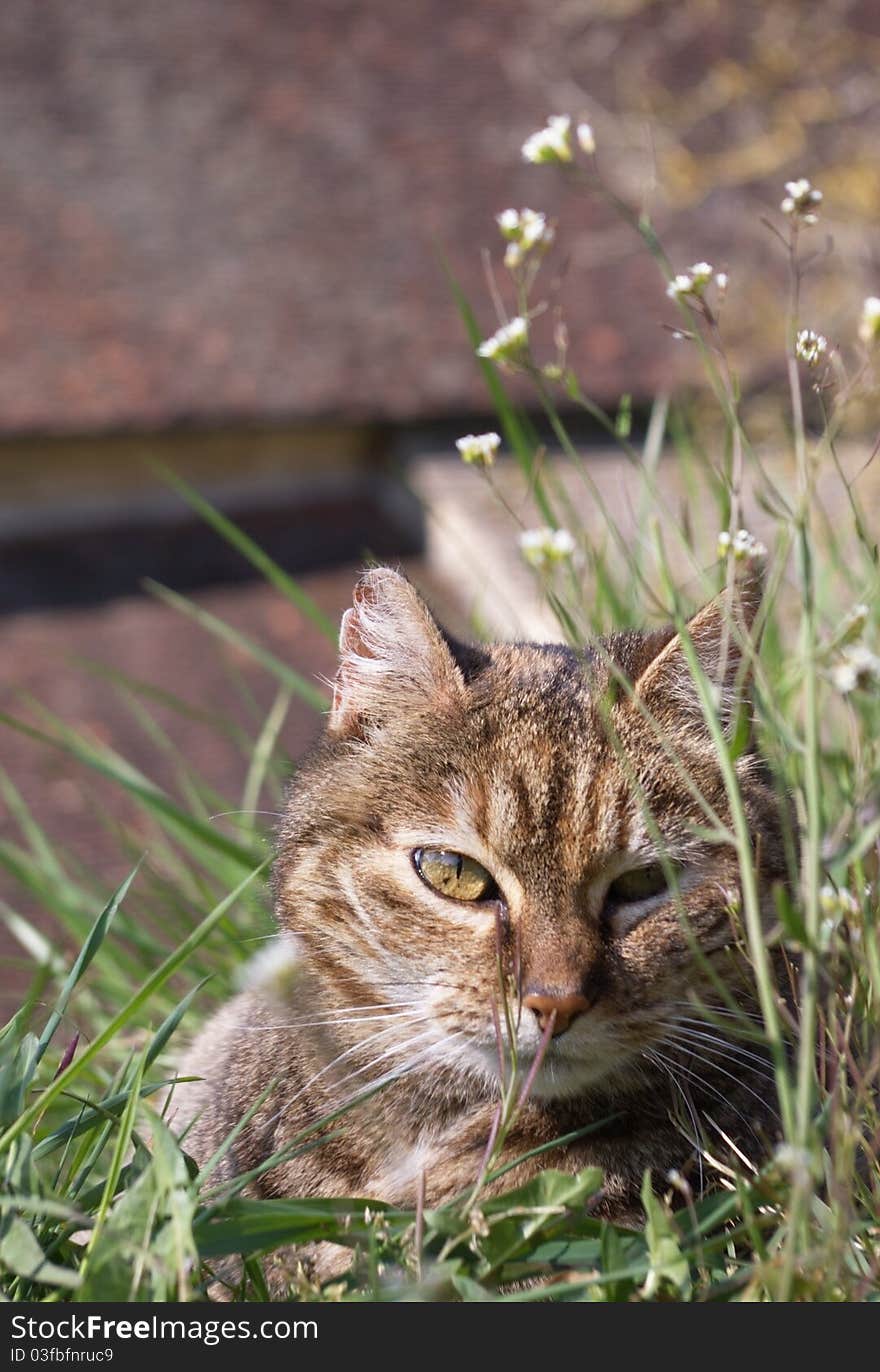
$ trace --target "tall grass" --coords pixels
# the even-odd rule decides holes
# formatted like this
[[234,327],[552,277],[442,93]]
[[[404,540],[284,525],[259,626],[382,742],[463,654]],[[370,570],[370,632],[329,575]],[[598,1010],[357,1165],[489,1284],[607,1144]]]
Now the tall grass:
[[[485,1185],[503,1176],[499,1150],[527,1086],[511,1062],[482,1169],[462,1196],[436,1210],[396,1211],[366,1198],[260,1201],[244,1196],[247,1178],[218,1184],[210,1164],[200,1175],[165,1119],[180,1027],[188,1030],[233,988],[236,969],[272,930],[264,882],[270,843],[257,807],[279,808],[285,767],[277,741],[292,698],[323,710],[325,694],[253,640],[169,589],[150,588],[206,635],[250,657],[275,682],[274,704],[249,730],[194,710],[240,748],[247,772],[242,796],[218,796],[179,758],[174,796],[113,751],[30,702],[2,722],[119,787],[150,827],[150,854],[137,869],[139,838],[115,828],[134,870],[109,900],[83,865],[48,841],[9,777],[0,782],[20,837],[0,845],[0,862],[14,882],[57,921],[59,938],[49,940],[9,904],[0,913],[37,969],[31,994],[0,1035],[0,1273],[9,1299],[197,1299],[219,1278],[241,1301],[265,1298],[264,1259],[278,1246],[329,1239],[353,1249],[352,1271],[321,1289],[303,1271],[291,1294],[303,1300],[876,1300],[880,1267],[878,846],[880,839],[880,669],[874,657],[880,604],[875,516],[865,510],[838,444],[848,404],[873,378],[873,339],[853,340],[811,366],[802,358],[806,223],[795,214],[771,240],[788,258],[791,289],[779,346],[788,386],[789,419],[768,447],[752,441],[725,341],[717,272],[698,289],[673,291],[677,330],[703,368],[716,417],[711,427],[683,403],[661,396],[639,441],[627,401],[607,413],[569,367],[564,321],[558,316],[549,358],[533,344],[544,243],[528,249],[493,288],[496,308],[527,320],[526,336],[513,349],[479,360],[520,480],[542,523],[571,539],[534,538],[524,546],[562,637],[572,642],[649,620],[672,620],[679,628],[723,776],[731,822],[707,812],[707,832],[737,853],[741,891],[730,911],[740,933],[736,954],[751,972],[761,1023],[742,1017],[739,1032],[770,1051],[783,1137],[774,1154],[730,1166],[705,1152],[715,1190],[696,1198],[683,1177],[645,1179],[645,1231],[635,1232],[593,1219],[583,1205],[601,1183],[593,1168],[572,1176],[549,1170],[521,1189],[487,1199]],[[793,800],[789,881],[768,924],[736,768],[747,724],[724,730],[715,682],[701,664],[686,629],[689,611],[716,593],[726,598],[729,637],[750,670],[755,729],[781,794]],[[614,520],[594,469],[568,433],[571,410],[583,410],[618,449],[635,493],[628,526]],[[298,585],[201,495],[169,475],[179,493],[321,631],[334,631]],[[556,165],[578,191],[604,196],[643,242],[667,283],[677,275],[644,208],[623,203],[590,155]],[[168,747],[152,707],[194,712],[179,696],[116,673],[109,675],[160,752]],[[738,570],[760,550],[737,532],[760,511],[766,593],[750,631],[737,612]],[[510,400],[504,372],[526,378],[556,446],[549,455],[528,416]],[[524,505],[510,499],[511,473],[501,465],[475,472],[512,511],[511,541]],[[294,1139],[288,1152],[309,1150],[319,1129],[345,1129],[345,1111]],[[482,340],[473,309],[452,283],[473,347]],[[234,1279],[216,1265],[231,1254],[241,1258]],[[236,808],[244,813],[220,828],[211,816]],[[819,426],[805,419],[805,393]]]

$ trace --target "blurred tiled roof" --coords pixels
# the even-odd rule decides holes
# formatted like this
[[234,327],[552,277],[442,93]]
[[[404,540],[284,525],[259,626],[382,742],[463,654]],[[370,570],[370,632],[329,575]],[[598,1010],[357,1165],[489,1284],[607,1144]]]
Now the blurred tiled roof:
[[[558,213],[571,266],[562,286],[578,365],[595,393],[650,392],[683,363],[657,329],[666,308],[656,273],[594,201],[565,201],[554,172],[520,163],[521,140],[553,110],[584,111],[597,126],[609,175],[633,189],[650,179],[646,158],[632,152],[651,143],[669,198],[653,206],[684,266],[698,256],[726,261],[750,281],[770,250],[759,207],[775,207],[785,175],[824,173],[830,221],[862,277],[874,269],[863,231],[880,206],[880,164],[876,158],[880,8],[867,0],[778,0],[717,6],[686,0],[479,0],[178,0],[173,6],[112,0],[4,0],[0,13],[0,428],[9,431],[75,431],[248,417],[412,418],[479,406],[484,394],[437,258],[443,249],[487,328],[493,322],[479,258],[482,246],[496,246],[492,216],[510,203]],[[765,292],[756,291],[739,324],[745,338],[772,315]]]

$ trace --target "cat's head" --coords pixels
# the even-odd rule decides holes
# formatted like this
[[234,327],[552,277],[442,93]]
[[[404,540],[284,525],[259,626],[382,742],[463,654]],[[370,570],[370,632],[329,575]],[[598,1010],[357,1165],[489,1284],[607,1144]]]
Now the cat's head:
[[[551,1014],[555,1033],[534,1086],[538,1098],[566,1097],[597,1085],[624,1086],[686,1005],[689,989],[707,985],[707,965],[724,977],[740,880],[734,849],[722,839],[731,822],[725,785],[688,657],[714,682],[720,729],[734,729],[736,689],[744,674],[740,645],[757,603],[755,587],[740,587],[733,623],[718,600],[692,618],[684,641],[671,630],[613,635],[580,652],[558,645],[504,644],[465,648],[444,633],[407,579],[381,567],[364,575],[341,625],[339,666],[326,738],[294,784],[282,830],[276,877],[279,922],[297,937],[336,1023],[373,1044],[377,1069],[441,1065],[487,1079],[498,1076],[497,1014],[502,973],[520,988],[518,1047],[521,1064],[533,1060]],[[751,832],[756,842],[762,898],[785,872],[779,810],[758,756],[747,746],[735,762]]]

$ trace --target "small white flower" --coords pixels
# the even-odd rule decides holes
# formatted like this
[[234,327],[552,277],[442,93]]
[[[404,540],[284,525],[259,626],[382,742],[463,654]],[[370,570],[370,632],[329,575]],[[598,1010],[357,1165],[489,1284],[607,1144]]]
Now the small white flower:
[[571,120],[568,116],[550,116],[544,128],[530,135],[522,146],[522,157],[529,162],[535,164],[559,162],[566,163],[572,160],[572,152],[570,136]]
[[523,248],[527,251],[539,245],[548,246],[553,242],[555,235],[555,229],[548,223],[545,214],[525,208],[520,215],[520,237]]
[[858,674],[854,666],[845,659],[833,666],[831,673],[831,678],[834,686],[842,694],[848,694],[855,690],[858,684]]
[[823,199],[822,192],[814,188],[806,177],[785,183],[786,196],[782,201],[780,207],[783,213],[807,225],[816,224],[818,217],[817,210]]
[[520,224],[520,215],[515,209],[509,208],[498,215],[496,219],[502,234],[505,238],[514,239],[518,236]]
[[858,331],[861,341],[870,346],[880,339],[880,297],[870,296],[865,299]]
[[502,326],[492,335],[480,344],[476,351],[479,356],[491,359],[503,364],[516,362],[520,359],[528,340],[528,321],[522,316],[516,316],[507,324]]
[[[667,295],[671,298],[676,299],[689,296],[697,298],[702,297],[715,275],[713,266],[709,262],[699,261],[689,268],[688,272],[677,274],[667,286]],[[726,286],[726,276],[724,280]]]
[[577,125],[576,132],[577,141],[581,150],[588,155],[593,155],[596,150],[596,143],[593,128],[589,123],[582,122]]
[[810,367],[817,367],[828,349],[827,339],[822,335],[810,329],[802,329],[797,335],[795,349],[796,356]]
[[720,272],[716,274],[715,281],[719,295],[722,296],[726,293],[729,282],[728,274],[724,272]]
[[675,276],[669,284],[667,288],[667,295],[674,299],[693,293],[694,287],[694,281],[690,275],[682,273]]
[[727,530],[719,533],[717,541],[717,551],[719,558],[725,558],[731,551],[736,561],[761,559],[767,555],[767,548],[745,529],[741,529],[732,536]]
[[858,687],[863,688],[880,684],[880,658],[863,643],[856,642],[844,645],[839,659],[832,669],[831,674],[832,681],[837,690],[847,695]]
[[496,221],[503,236],[507,241],[504,260],[507,267],[513,269],[520,266],[530,252],[534,251],[545,252],[555,239],[555,230],[544,214],[524,207],[520,212],[510,208],[498,215]]
[[467,464],[487,467],[493,464],[501,441],[500,436],[494,432],[488,432],[479,435],[469,434],[457,440],[455,445],[462,460]]
[[564,529],[555,530],[545,527],[524,531],[519,538],[519,546],[524,559],[531,565],[537,568],[544,568],[552,564],[561,562],[571,558],[576,548],[576,543],[570,532]]
[[744,529],[740,529],[735,536],[733,542],[734,558],[753,560],[764,558],[767,554],[767,549],[765,545]]

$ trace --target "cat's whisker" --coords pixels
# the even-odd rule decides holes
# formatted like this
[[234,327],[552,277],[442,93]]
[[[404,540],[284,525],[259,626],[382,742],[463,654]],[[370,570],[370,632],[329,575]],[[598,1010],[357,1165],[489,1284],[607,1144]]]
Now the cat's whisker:
[[[707,1004],[705,1008],[707,1013],[706,1021],[699,1022],[708,1022],[711,1017],[716,1016],[750,1020],[763,1026],[763,1016],[759,1013],[750,1012],[740,1008],[733,1010],[726,1007],[719,1007]],[[694,1010],[700,1008],[693,1000],[674,1000],[667,1003],[672,1007],[679,1007]]]
[[[363,1049],[364,1045],[383,1035],[397,1031],[397,1026],[391,1026],[342,1053],[318,1071],[288,1102],[284,1108],[284,1112],[322,1077],[340,1062]],[[427,1030],[402,1044],[393,1044],[370,1062],[344,1077],[339,1082],[333,1083],[337,1091],[342,1085],[367,1071],[378,1063],[397,1053],[405,1052],[417,1044],[434,1035],[432,1030]]]
[[731,1068],[740,1068],[743,1074],[748,1074],[748,1079],[759,1083],[766,1082],[768,1087],[775,1088],[775,1079],[771,1071],[759,1071],[755,1065],[735,1058],[716,1049],[709,1057],[696,1052],[692,1043],[683,1040],[668,1039],[669,1044],[680,1052],[706,1064],[722,1075],[737,1083],[765,1106],[768,1099],[759,1093],[750,1091],[742,1077],[738,1073],[726,1069],[718,1059],[722,1058],[728,1062]]
[[[368,1093],[412,1073],[425,1065],[454,1039],[465,1036],[463,1031],[453,1031],[442,1040],[436,1041],[421,1050],[411,1060],[392,1069],[375,1080],[362,1086],[349,1097],[347,1101],[342,1101],[343,1105],[353,1102],[359,1095]],[[362,1072],[375,1065],[377,1059],[358,1072],[350,1074],[337,1085],[344,1085]]]
[[270,1123],[275,1123],[285,1114],[292,1104],[306,1092],[310,1090],[312,1086],[340,1063],[389,1035],[399,1033],[401,1027],[396,1023],[387,1025],[342,1051],[334,1058],[324,1065],[271,1117]]
[[312,1027],[333,1028],[343,1028],[349,1025],[365,1023],[375,1023],[387,1021],[407,1022],[415,1022],[425,1017],[419,1012],[412,1011],[404,1013],[388,1013],[376,1015],[326,1019],[295,1021],[282,1023],[264,1024],[256,1026],[243,1026],[243,1032],[257,1033],[269,1030],[295,1030]]
[[741,1044],[724,1039],[696,1028],[682,1027],[681,1022],[674,1022],[668,1027],[677,1032],[678,1037],[703,1043],[718,1045],[720,1050],[724,1050],[724,1056],[735,1056],[745,1060],[749,1060],[764,1069],[764,1073],[772,1080],[773,1075],[769,1058],[745,1048]]
[[[709,1092],[737,1117],[759,1143],[761,1143],[755,1130],[744,1114],[725,1096],[702,1076],[697,1072],[677,1061],[673,1065],[675,1070],[694,1082],[701,1090]],[[656,1047],[652,1051],[665,1058],[665,1055],[660,1055]]]
[[687,1089],[679,1080],[672,1067],[665,1062],[660,1055],[654,1053],[650,1050],[645,1050],[643,1055],[650,1061],[656,1064],[669,1078],[683,1101],[694,1130],[694,1138],[688,1140],[694,1148],[699,1172],[699,1191],[702,1195],[704,1189],[703,1146],[702,1137],[697,1110]]
[[[715,1024],[710,1020],[684,1016],[676,1014],[674,1022],[683,1025],[693,1026],[699,1029],[715,1029],[722,1034],[738,1035],[734,1042],[738,1043],[742,1040],[754,1044],[766,1043],[766,1034],[762,1031],[764,1026],[738,1026],[734,1024]],[[791,1041],[783,1036],[783,1041],[786,1046],[792,1047]]]
[[361,1005],[339,1007],[334,1010],[329,1010],[327,1014],[343,1014],[355,1011],[361,1011],[379,1009],[394,1008],[421,1004],[421,999],[415,999],[411,1000],[396,1000],[384,1002],[372,1002]]
[[[758,1078],[770,1084],[775,1084],[775,1077],[769,1063],[765,1060],[758,1058],[743,1058],[734,1051],[728,1051],[721,1047],[709,1045],[707,1049],[707,1057],[702,1060],[715,1062],[720,1057],[731,1064],[731,1068],[737,1068],[750,1077]],[[703,1040],[684,1039],[679,1037],[672,1037],[669,1041],[686,1052],[693,1052],[695,1042],[703,1044]]]
[[[763,1028],[763,1024],[760,1017],[749,1017],[748,1022],[737,1025],[737,1021],[742,1018],[731,1014],[728,1018],[733,1022],[724,1024],[724,1032],[739,1033],[753,1035],[760,1034]],[[678,1022],[708,1027],[720,1027],[715,1023],[716,1015],[714,1011],[710,1011],[704,1017],[681,1015],[677,1010],[673,1009],[672,1013],[674,1013]]]
[[410,1072],[438,1053],[443,1052],[449,1043],[458,1038],[465,1037],[464,1031],[458,1030],[447,1034],[441,1039],[436,1039],[431,1032],[413,1038],[401,1045],[394,1045],[362,1068],[350,1074],[336,1085],[341,1086],[395,1052],[408,1052],[417,1042],[433,1038],[433,1042],[429,1042],[409,1061],[401,1065],[399,1073]]
[[361,1005],[336,1007],[328,1009],[322,1012],[322,1017],[346,1016],[351,1014],[374,1010],[395,1010],[423,1004],[421,999],[400,1001],[391,1001],[379,1003],[368,1003]]
[[683,1036],[687,1031],[676,1033],[666,1034],[666,1041],[671,1044],[675,1044],[693,1057],[713,1067],[722,1074],[737,1082],[758,1100],[763,1102],[763,1098],[746,1085],[734,1074],[717,1062],[717,1057],[725,1057],[729,1060],[737,1062],[751,1075],[759,1075],[772,1084],[775,1078],[767,1061],[756,1057],[762,1069],[759,1074],[754,1066],[738,1060],[733,1053],[726,1053],[719,1049],[714,1050],[710,1056],[698,1052],[694,1045],[695,1042],[702,1042],[702,1038],[696,1041]]
[[772,1109],[766,1099],[753,1090],[736,1075],[728,1071],[715,1060],[697,1052],[691,1045],[682,1043],[675,1044],[667,1038],[663,1041],[670,1047],[676,1047],[688,1055],[688,1066],[678,1062],[680,1069],[690,1074],[706,1089],[710,1090],[729,1108],[734,1110],[742,1121],[747,1124],[751,1133],[756,1133],[744,1116],[733,1105],[729,1098],[723,1094],[692,1069],[691,1060],[698,1061],[732,1081],[760,1104],[762,1111],[770,1109],[775,1118],[779,1119],[778,1112]]
[[[409,1052],[417,1045],[433,1037],[433,1031],[414,1036],[403,1044],[393,1044],[368,1062],[333,1083],[334,1092],[338,1092],[344,1087],[388,1058],[400,1053]],[[377,1088],[419,1066],[420,1053],[410,1062],[401,1063],[383,1078],[353,1093],[354,1096]],[[328,1070],[350,1054],[346,1053],[341,1055],[319,1072],[284,1105],[276,1118],[281,1118],[305,1092]],[[338,1103],[343,1108],[348,1102],[344,1099]]]

